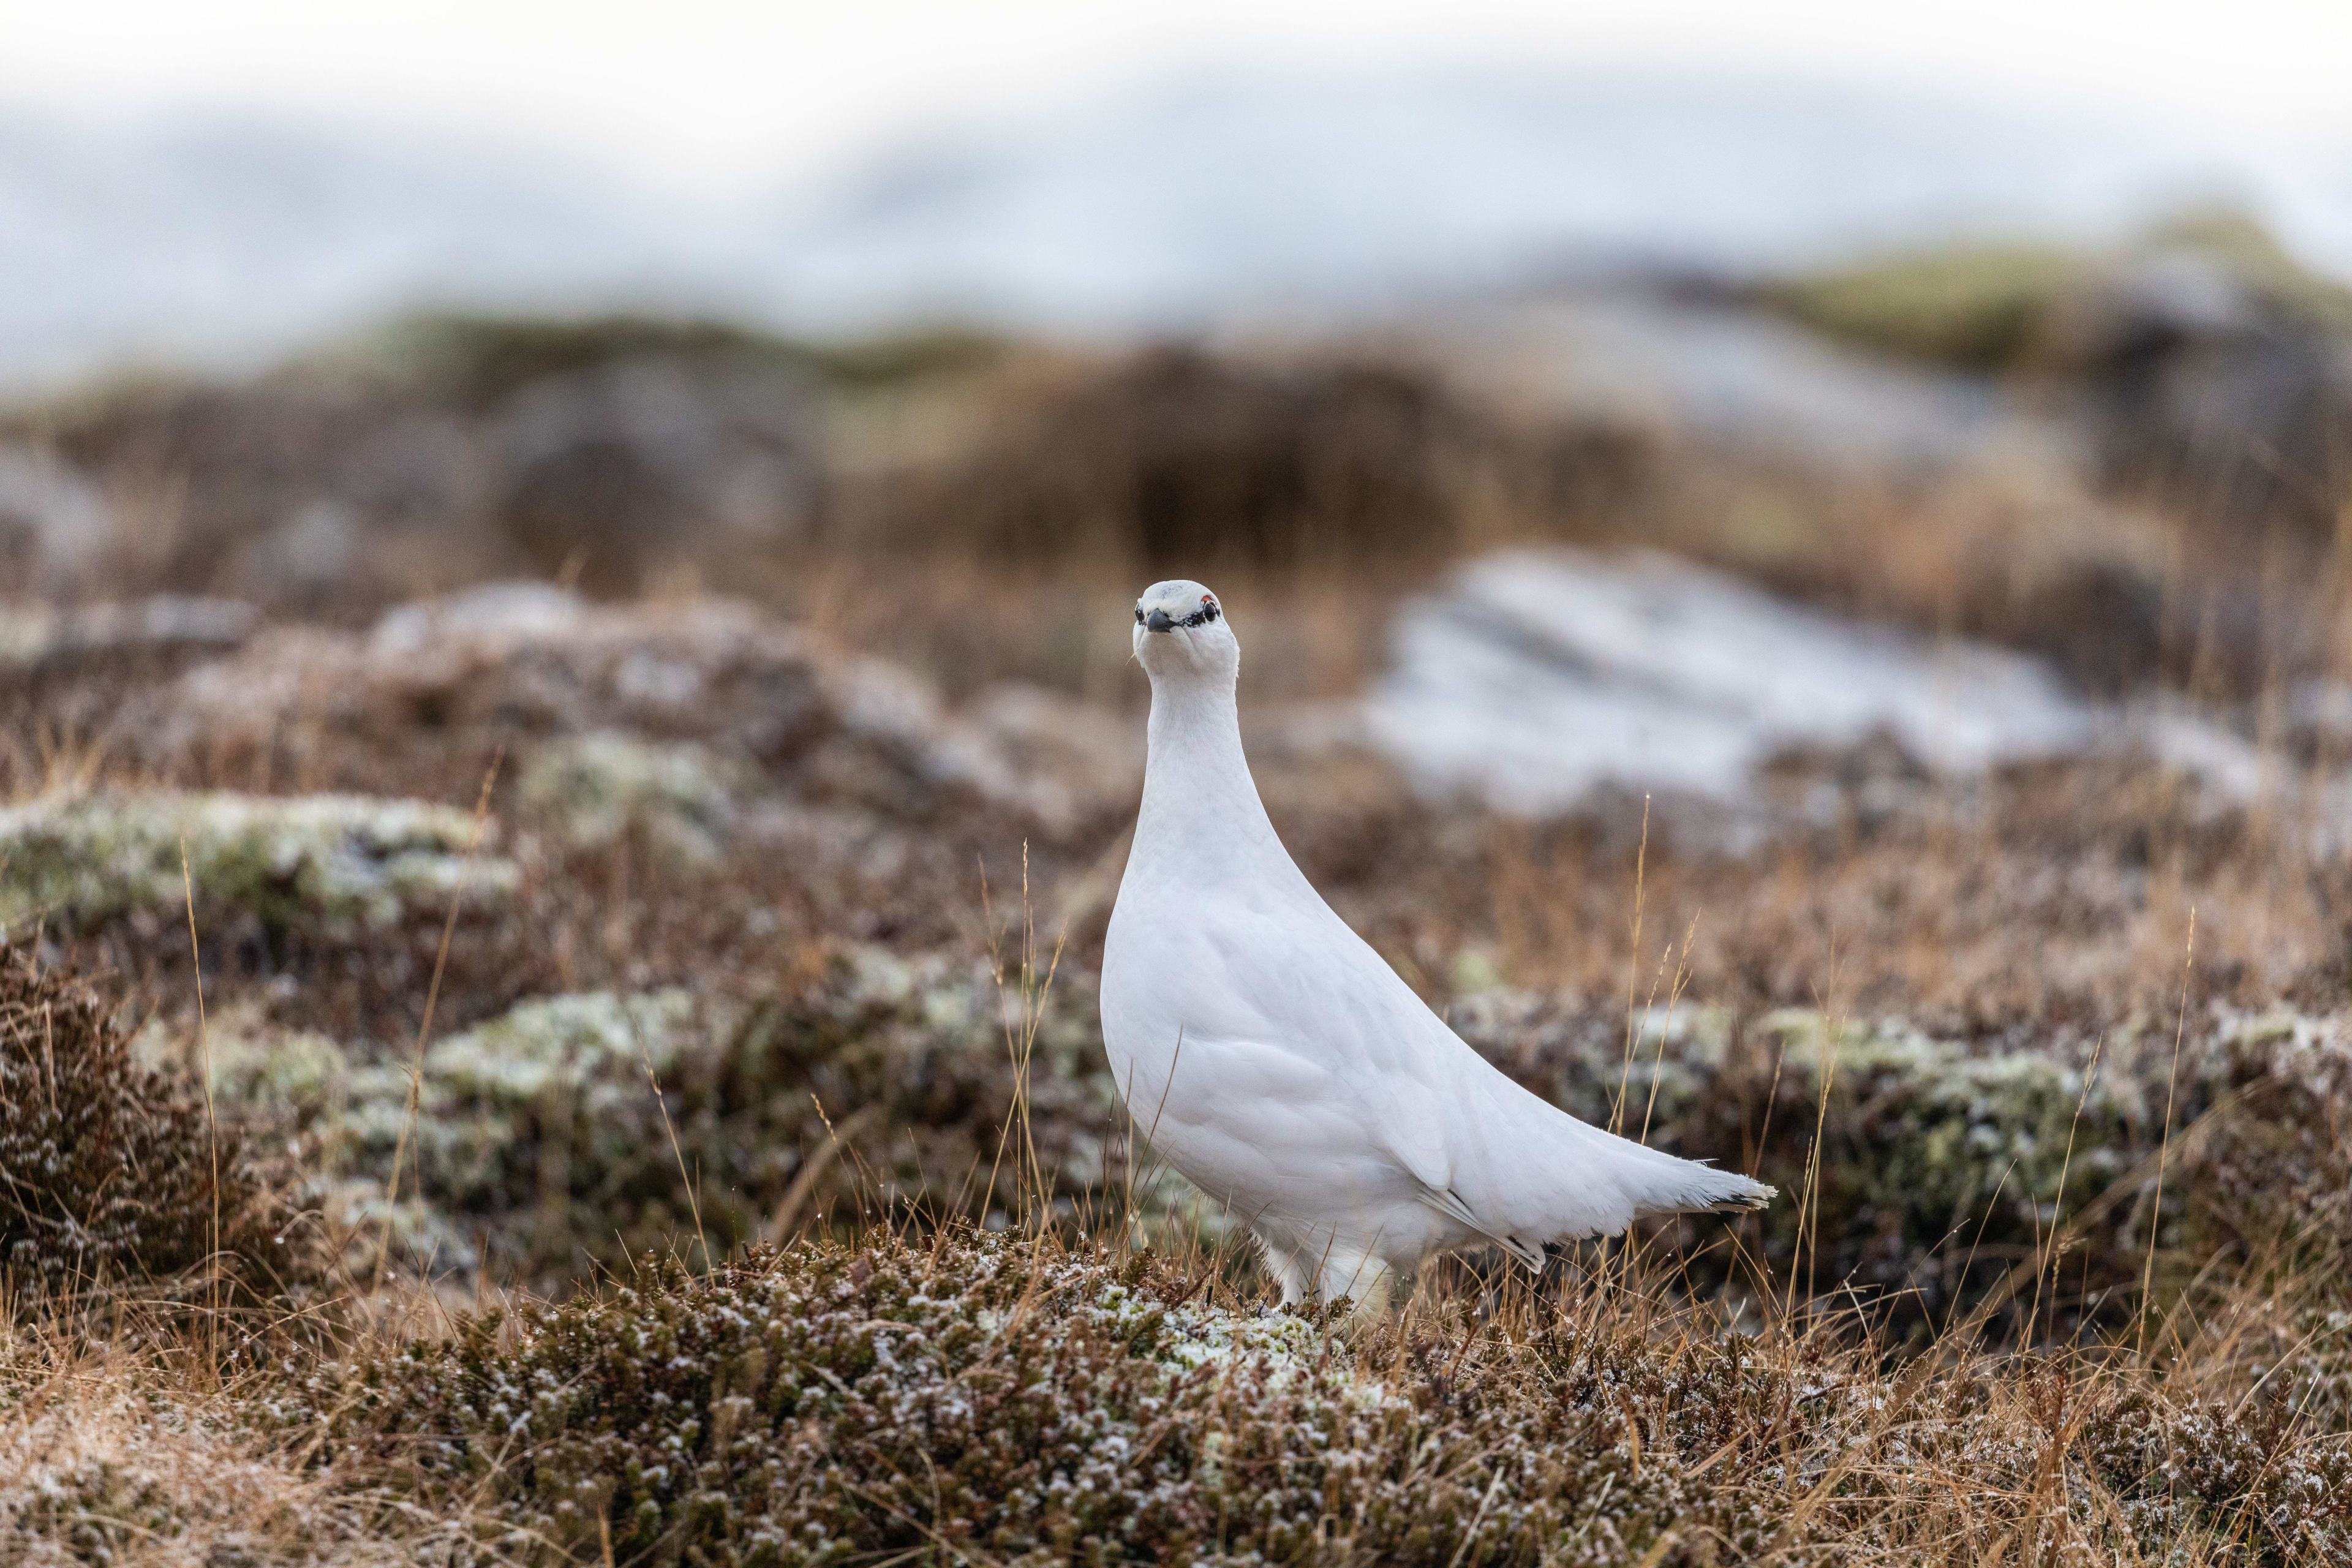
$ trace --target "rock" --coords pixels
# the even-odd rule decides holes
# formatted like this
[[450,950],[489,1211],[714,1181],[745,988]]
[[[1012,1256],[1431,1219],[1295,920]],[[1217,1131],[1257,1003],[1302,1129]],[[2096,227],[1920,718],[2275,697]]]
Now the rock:
[[2208,525],[2239,535],[2251,526],[2277,524],[2319,544],[2333,540],[2340,507],[2352,487],[2352,319],[2339,324],[2311,318],[2214,258],[2175,254],[2156,256],[2074,302],[2052,353],[2084,381],[2101,424],[2103,458],[2112,479],[2159,493]]
[[667,859],[693,868],[714,864],[735,832],[740,783],[713,752],[692,742],[656,744],[640,742],[624,732],[606,730],[559,740],[538,750],[518,779],[518,801],[574,847],[604,848],[635,837]]
[[1736,580],[1654,554],[1615,561],[1563,552],[1503,553],[1465,568],[1448,591],[1409,608],[1397,627],[1397,663],[1367,702],[1374,738],[1431,793],[1473,792],[1508,810],[1538,816],[1564,810],[1605,784],[1721,801],[1742,799],[1755,770],[1777,752],[1798,747],[1850,747],[1882,731],[1937,768],[1969,771],[2013,758],[2065,753],[2088,742],[2089,715],[2034,661],[1980,646],[1932,649],[1894,632],[1841,622],[1775,599]]
[[164,595],[126,603],[68,607],[37,605],[0,608],[0,672],[45,671],[126,656],[177,657],[194,653],[215,653],[240,646],[254,630],[257,617],[253,607],[240,601]]
[[1455,475],[1491,454],[1501,437],[1476,409],[1423,365],[1360,350],[1297,360],[1167,345],[1105,360],[1071,361],[1031,375],[1006,377],[974,438],[900,475],[869,524],[877,545],[938,548],[993,562],[1132,561],[1150,571],[1206,570],[1204,561],[1284,571],[1339,558],[1419,563],[1443,557],[1474,524]]
[[[645,805],[667,790],[670,808],[709,816],[719,775],[740,776],[743,793],[780,790],[807,805],[863,808],[899,820],[929,819],[958,802],[976,802],[1047,837],[1067,832],[1100,802],[1077,793],[1094,775],[1021,763],[990,729],[950,715],[929,683],[896,665],[844,652],[808,630],[729,600],[603,606],[547,584],[503,583],[390,611],[368,633],[274,627],[232,657],[194,668],[160,696],[149,721],[126,726],[158,767],[194,756],[281,763],[287,776],[319,773],[338,787],[382,789],[387,777],[417,793],[467,799],[497,755],[551,757],[534,785],[550,804],[610,786]],[[640,746],[698,745],[705,781],[688,784],[674,750],[666,764],[614,743],[616,735]],[[631,784],[617,777],[643,763],[675,774],[666,785],[648,773]],[[577,773],[581,765],[611,775],[597,784]],[[703,803],[688,806],[672,784]]]
[[1845,620],[1789,603],[1728,576],[1653,552],[1612,558],[1562,550],[1494,554],[1460,571],[1446,589],[1408,606],[1396,626],[1394,664],[1364,702],[1370,740],[1433,797],[1467,794],[1519,816],[1557,816],[1611,789],[1676,802],[1761,808],[1758,772],[1775,759],[1849,753],[1888,742],[1905,772],[1961,776],[2015,763],[2119,750],[2138,752],[2196,779],[2224,802],[2256,799],[2268,780],[2257,751],[2224,726],[2161,700],[2126,708],[2090,703],[2069,690],[2045,665],[2023,655],[1958,639],[1933,645],[1895,629]]
[[675,568],[727,570],[772,550],[813,521],[824,487],[811,353],[757,334],[664,322],[468,322],[416,323],[234,384],[150,380],[0,420],[0,568],[47,587],[79,583],[93,564],[107,567],[110,583],[233,595],[308,614],[347,616],[430,588],[569,568],[579,585],[601,595],[634,593]]
[[110,538],[115,520],[103,494],[90,479],[51,449],[29,445],[0,444],[0,570],[13,587],[58,588],[77,583],[92,557]]
[[820,488],[802,380],[775,370],[740,365],[692,366],[673,359],[646,355],[543,380],[521,390],[497,418],[492,437],[502,478],[498,513],[504,529],[544,571],[568,573],[588,590],[609,596],[640,589],[666,561],[691,553],[698,544],[776,544],[809,524]]
[[421,802],[341,795],[291,797],[161,793],[51,797],[0,811],[0,922],[16,930],[43,922],[82,931],[119,917],[184,906],[191,886],[199,903],[245,913],[273,931],[308,925],[342,937],[391,926],[420,906],[440,911],[461,886],[474,899],[495,898],[515,885],[517,868],[494,855],[467,855],[478,832],[469,814]]

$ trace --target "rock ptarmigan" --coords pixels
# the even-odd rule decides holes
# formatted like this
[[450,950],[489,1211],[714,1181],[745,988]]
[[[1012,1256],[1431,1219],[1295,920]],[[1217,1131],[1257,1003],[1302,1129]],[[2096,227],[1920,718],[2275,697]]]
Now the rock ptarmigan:
[[1764,1206],[1775,1191],[1745,1176],[1668,1155],[1586,1124],[1519,1087],[1479,1057],[1328,907],[1286,853],[1265,814],[1244,754],[1236,711],[1239,645],[1215,595],[1196,582],[1171,581],[1154,585],[1137,602],[1133,647],[1152,682],[1147,773],[1139,822],[1108,930],[1101,984],[1101,1020],[1110,1066],[1138,1129],[1163,1158],[1250,1226],[1288,1302],[1310,1293],[1367,1300],[1382,1291],[1388,1276],[1444,1250],[1494,1243],[1538,1268],[1546,1243],[1620,1232],[1638,1215]]

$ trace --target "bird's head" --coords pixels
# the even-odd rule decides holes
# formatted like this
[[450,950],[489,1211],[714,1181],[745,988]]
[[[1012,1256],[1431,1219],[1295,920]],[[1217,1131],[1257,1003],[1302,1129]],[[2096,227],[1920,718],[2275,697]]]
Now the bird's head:
[[1218,597],[1198,582],[1175,580],[1154,584],[1138,598],[1134,612],[1133,645],[1136,656],[1156,684],[1166,679],[1219,678],[1230,684],[1238,673],[1238,645]]

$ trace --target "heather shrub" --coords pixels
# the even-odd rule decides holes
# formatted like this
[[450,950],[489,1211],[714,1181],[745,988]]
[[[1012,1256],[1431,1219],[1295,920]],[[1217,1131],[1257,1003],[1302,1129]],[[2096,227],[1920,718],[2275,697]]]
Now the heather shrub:
[[2244,1413],[2050,1362],[1881,1375],[1834,1334],[1754,1340],[1600,1299],[1493,1299],[1480,1315],[1341,1324],[1198,1295],[1202,1279],[1170,1261],[957,1229],[921,1243],[885,1235],[757,1254],[707,1277],[649,1260],[626,1285],[568,1303],[467,1320],[452,1335],[331,1366],[277,1396],[272,1414],[299,1431],[325,1423],[322,1458],[381,1474],[427,1513],[465,1500],[485,1510],[481,1546],[529,1562],[578,1557],[719,1564],[843,1563],[927,1554],[990,1562],[1628,1563],[1838,1562],[1853,1552],[2032,1540],[2036,1562],[2113,1562],[2120,1552],[2227,1542],[2241,1562],[2319,1564],[2352,1548],[2352,1451],[2267,1407]]
[[[1769,1375],[1728,1354],[1702,1352],[1687,1378],[1662,1365],[1625,1392],[1628,1368],[1574,1354],[1551,1399],[1493,1398],[1428,1363],[1391,1382],[1365,1375],[1349,1349],[1314,1322],[1271,1310],[1190,1304],[1191,1282],[1163,1262],[1066,1255],[1024,1240],[954,1233],[928,1247],[883,1238],[761,1255],[706,1279],[655,1264],[627,1287],[558,1308],[471,1321],[454,1338],[324,1373],[288,1399],[287,1419],[332,1421],[331,1453],[392,1464],[426,1506],[465,1490],[495,1496],[507,1552],[594,1554],[607,1531],[616,1559],[740,1564],[833,1563],[927,1551],[1023,1562],[1356,1560],[1445,1564],[1474,1541],[1485,1561],[1614,1562],[1658,1545],[1677,1523],[1756,1544],[1769,1527],[1754,1510],[1685,1483],[1684,1457],[1717,1446],[1740,1409],[1774,1399]],[[1647,1451],[1624,1430],[1631,1398],[1664,1400]]]
[[268,1291],[294,1282],[305,1272],[301,1255],[276,1227],[286,1221],[235,1127],[210,1127],[204,1105],[189,1087],[137,1064],[99,996],[64,974],[41,969],[19,951],[0,947],[0,1268],[17,1288],[53,1299],[130,1289],[143,1296],[194,1289],[195,1274],[217,1247],[225,1276],[238,1293]]

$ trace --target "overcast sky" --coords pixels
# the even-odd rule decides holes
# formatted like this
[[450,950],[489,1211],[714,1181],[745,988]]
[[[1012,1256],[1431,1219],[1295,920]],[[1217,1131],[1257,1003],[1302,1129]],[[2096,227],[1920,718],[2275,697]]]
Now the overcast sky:
[[1455,0],[1406,6],[1372,0],[1079,4],[1066,0],[666,0],[659,4],[562,0],[0,0],[0,105],[108,118],[196,109],[541,143],[624,165],[647,182],[729,193],[822,169],[868,145],[929,129],[1053,105],[1118,82],[1200,65],[1319,62],[1340,66],[1449,60],[1751,72],[1938,91],[2163,126],[2229,154],[2352,157],[2352,0],[2232,0],[2226,4],[1990,0],[1926,6],[1863,0],[1821,3]]

